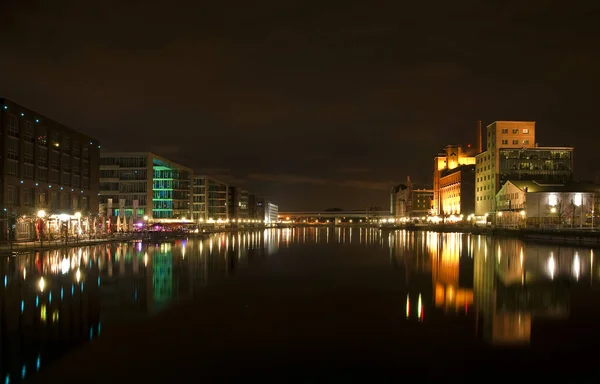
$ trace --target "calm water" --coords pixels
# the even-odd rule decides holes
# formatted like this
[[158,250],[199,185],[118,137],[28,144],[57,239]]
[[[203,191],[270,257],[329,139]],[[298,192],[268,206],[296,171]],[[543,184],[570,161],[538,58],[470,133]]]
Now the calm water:
[[[391,273],[402,294],[394,294],[393,301],[403,313],[399,327],[421,324],[441,334],[449,330],[465,340],[490,345],[529,346],[545,348],[582,348],[599,340],[597,306],[600,302],[599,279],[600,274],[593,249],[536,245],[517,240],[465,235],[399,231],[391,232],[362,228],[299,228],[215,235],[203,240],[186,240],[160,244],[132,244],[104,245],[21,255],[2,259],[0,264],[1,370],[4,384],[15,383],[42,369],[64,353],[114,327],[128,326],[164,309],[177,300],[202,295],[207,285],[221,281],[231,275],[248,275],[258,270],[263,271],[256,278],[296,273],[303,279],[314,279],[317,286],[318,276],[335,281],[338,271],[353,269],[360,271],[362,277],[353,283],[355,291],[367,290],[376,285],[377,274]],[[372,271],[372,280],[364,279]]]

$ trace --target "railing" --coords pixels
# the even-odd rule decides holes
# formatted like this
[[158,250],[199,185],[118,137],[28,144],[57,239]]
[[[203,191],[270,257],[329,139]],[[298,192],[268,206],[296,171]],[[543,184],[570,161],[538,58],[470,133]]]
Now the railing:
[[32,240],[20,241],[16,240],[7,242],[0,244],[0,251],[7,251],[9,250],[16,251],[28,249],[51,248],[76,246],[103,242],[118,241],[127,241],[141,239],[142,235],[141,233],[114,233],[114,234],[79,236],[72,236],[49,240],[42,240],[30,241]]

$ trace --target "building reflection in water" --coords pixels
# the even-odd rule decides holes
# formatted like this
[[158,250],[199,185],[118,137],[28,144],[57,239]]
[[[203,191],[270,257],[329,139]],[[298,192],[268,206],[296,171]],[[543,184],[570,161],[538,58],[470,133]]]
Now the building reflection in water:
[[475,271],[474,276],[475,298],[482,316],[482,333],[484,338],[493,344],[511,344],[520,343],[527,344],[532,342],[532,327],[534,323],[552,320],[567,320],[572,313],[571,298],[575,291],[583,289],[584,293],[598,275],[594,262],[594,250],[532,244],[528,244],[516,239],[497,239],[478,236],[474,249]]
[[39,369],[74,346],[98,335],[102,328],[107,329],[119,323],[140,319],[163,309],[175,300],[196,296],[204,286],[227,276],[236,270],[277,252],[281,232],[272,228],[264,231],[215,235],[203,240],[181,240],[169,243],[155,244],[130,243],[103,245],[23,254],[0,259],[0,315],[1,365],[2,383],[15,383]]
[[[543,319],[565,319],[574,315],[574,288],[589,289],[599,274],[592,251],[585,249],[527,244],[520,241],[462,234],[407,231],[383,231],[377,228],[338,228],[326,226],[278,229],[213,235],[203,240],[183,240],[160,244],[124,243],[30,253],[0,259],[0,328],[1,350],[0,369],[4,382],[14,383],[34,372],[71,347],[96,336],[103,330],[121,322],[139,319],[161,310],[176,300],[200,295],[204,287],[277,252],[281,248],[316,245],[327,251],[332,246],[357,246],[373,249],[374,262],[388,262],[406,290],[398,300],[409,322],[438,322],[440,327],[449,327],[448,318],[458,318],[470,333],[474,328],[489,343],[500,344],[536,342],[536,330]],[[584,298],[582,306],[589,305]]]
[[[527,344],[545,342],[553,337],[552,332],[544,335],[542,323],[563,324],[573,316],[572,296],[578,294],[583,312],[590,299],[591,286],[600,274],[595,264],[593,250],[569,247],[560,247],[526,243],[518,239],[496,238],[453,233],[395,231],[388,237],[391,266],[402,271],[408,293],[405,301],[407,318],[422,321],[434,320],[458,315],[467,316],[466,323],[472,322],[476,334],[490,344]],[[536,328],[539,336],[534,337]]]
[[82,342],[97,336],[101,332],[100,313],[100,296],[98,260],[93,248],[54,251],[42,253],[37,252],[11,257],[2,257],[0,265],[0,275],[3,281],[0,286],[1,350],[0,369],[4,383],[16,382],[25,378],[34,373],[60,353]]

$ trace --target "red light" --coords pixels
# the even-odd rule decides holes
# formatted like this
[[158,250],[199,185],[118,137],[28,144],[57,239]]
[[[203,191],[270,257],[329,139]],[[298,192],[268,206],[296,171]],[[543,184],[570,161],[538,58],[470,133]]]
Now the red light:
[[468,144],[468,148],[472,147],[471,146],[471,144]]

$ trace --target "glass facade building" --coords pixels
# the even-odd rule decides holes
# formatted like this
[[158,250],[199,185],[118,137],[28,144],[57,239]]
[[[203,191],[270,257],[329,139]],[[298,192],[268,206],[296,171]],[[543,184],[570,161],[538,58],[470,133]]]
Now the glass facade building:
[[177,220],[191,218],[192,206],[191,190],[192,186],[192,171],[188,168],[149,152],[104,153],[100,154],[100,210],[110,216],[121,217],[128,219],[141,220],[145,215],[151,220]]
[[550,182],[563,182],[571,180],[573,176],[573,148],[564,148],[539,147],[535,148],[511,149],[499,149],[499,158],[500,182],[502,186],[507,180],[532,180]]

